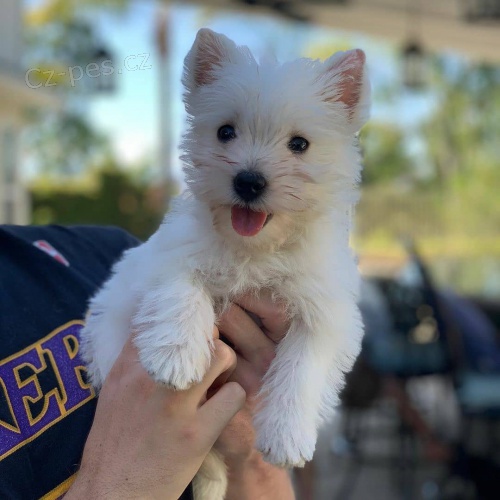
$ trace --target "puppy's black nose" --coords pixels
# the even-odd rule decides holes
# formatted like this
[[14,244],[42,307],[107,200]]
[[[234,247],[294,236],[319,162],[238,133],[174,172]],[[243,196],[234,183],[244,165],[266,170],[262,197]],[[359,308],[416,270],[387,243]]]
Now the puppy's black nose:
[[233,181],[234,190],[239,197],[244,201],[249,202],[254,200],[260,196],[264,191],[267,185],[265,177],[258,172],[250,171],[240,171],[235,177]]

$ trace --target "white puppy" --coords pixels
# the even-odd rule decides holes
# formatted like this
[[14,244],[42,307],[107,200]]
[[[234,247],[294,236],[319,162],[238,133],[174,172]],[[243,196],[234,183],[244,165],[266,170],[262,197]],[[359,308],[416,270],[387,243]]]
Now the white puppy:
[[[300,466],[313,457],[318,427],[336,403],[340,387],[358,352],[362,333],[362,325],[356,302],[359,275],[349,246],[350,216],[356,202],[360,165],[356,134],[368,117],[369,91],[363,51],[355,50],[336,54],[324,62],[302,59],[282,64],[270,59],[257,63],[249,50],[207,29],[201,29],[185,61],[185,103],[190,125],[183,142],[183,159],[188,188],[176,201],[158,231],[145,244],[126,252],[114,269],[113,276],[91,301],[89,318],[83,333],[83,350],[93,385],[99,387],[118,356],[133,324],[141,362],[155,380],[182,390],[201,380],[211,360],[212,328],[222,310],[237,296],[264,288],[270,290],[276,300],[286,304],[291,324],[262,383],[262,402],[255,418],[258,448],[269,462],[283,466]],[[198,483],[198,497],[223,498],[225,487],[224,470],[213,453],[206,462],[205,475],[217,481]]]

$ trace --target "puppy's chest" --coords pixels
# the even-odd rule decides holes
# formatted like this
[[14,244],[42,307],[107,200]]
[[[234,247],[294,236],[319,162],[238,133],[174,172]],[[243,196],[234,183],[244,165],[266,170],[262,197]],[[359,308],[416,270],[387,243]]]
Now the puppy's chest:
[[258,290],[264,288],[274,290],[278,290],[285,282],[290,280],[290,272],[283,266],[278,266],[275,264],[267,262],[260,262],[244,261],[237,264],[225,267],[221,265],[198,270],[197,275],[210,295],[215,299],[230,299],[251,290]]

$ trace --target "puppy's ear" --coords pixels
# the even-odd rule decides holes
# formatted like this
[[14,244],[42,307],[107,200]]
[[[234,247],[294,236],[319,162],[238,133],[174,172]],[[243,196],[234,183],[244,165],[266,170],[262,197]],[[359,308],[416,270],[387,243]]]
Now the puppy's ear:
[[368,80],[365,62],[365,55],[363,51],[359,49],[356,49],[345,52],[337,53],[325,61],[323,67],[324,69],[321,78],[322,85],[321,96],[326,102],[333,103],[340,103],[345,111],[348,119],[355,129],[359,129],[364,124],[368,117],[370,100],[370,85]]
[[203,28],[198,31],[194,44],[185,59],[183,82],[187,89],[192,90],[195,88],[212,83],[217,78],[217,72],[226,62],[234,62],[237,54],[237,48],[234,42],[223,35],[216,33],[209,29]]

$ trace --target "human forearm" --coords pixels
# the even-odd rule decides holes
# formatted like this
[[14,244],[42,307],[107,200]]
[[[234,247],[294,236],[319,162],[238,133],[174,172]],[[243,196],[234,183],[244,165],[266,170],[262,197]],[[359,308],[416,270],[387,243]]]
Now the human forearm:
[[285,470],[271,465],[265,462],[260,454],[255,451],[244,463],[238,464],[229,464],[228,469],[228,487],[226,496],[226,500],[293,500],[295,497],[289,472]]

